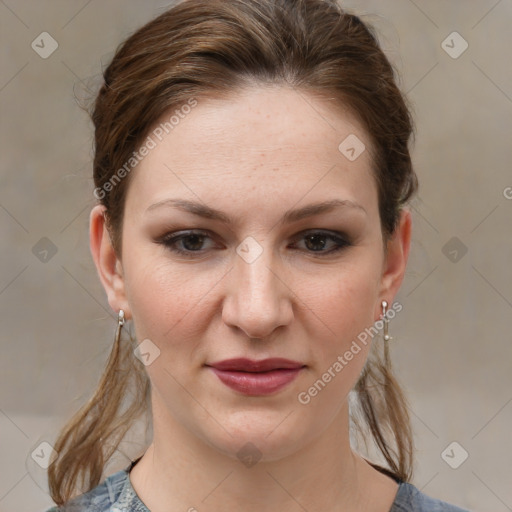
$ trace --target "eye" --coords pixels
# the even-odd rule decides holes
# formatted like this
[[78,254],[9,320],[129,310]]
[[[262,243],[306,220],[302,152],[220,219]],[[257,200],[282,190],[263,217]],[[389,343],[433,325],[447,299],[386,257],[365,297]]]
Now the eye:
[[[352,245],[344,234],[336,232],[314,230],[304,233],[302,233],[295,237],[293,246],[297,248],[303,241],[305,249],[299,248],[299,250],[314,254],[318,256],[326,256]],[[173,252],[188,257],[193,257],[205,253],[207,250],[212,248],[212,239],[207,232],[201,231],[185,231],[183,232],[171,233],[161,238],[158,242]],[[204,246],[210,240],[210,246]]]
[[194,255],[191,253],[199,253],[204,252],[203,246],[206,239],[212,240],[207,233],[200,231],[188,231],[180,234],[173,233],[162,238],[159,242],[175,253],[187,256]]
[[[304,240],[304,244],[308,252],[316,253],[320,253],[320,255],[325,255],[334,253],[351,245],[351,244],[344,235],[335,232],[311,231],[301,235],[300,241]],[[323,250],[329,247],[329,244],[331,248],[327,250]]]

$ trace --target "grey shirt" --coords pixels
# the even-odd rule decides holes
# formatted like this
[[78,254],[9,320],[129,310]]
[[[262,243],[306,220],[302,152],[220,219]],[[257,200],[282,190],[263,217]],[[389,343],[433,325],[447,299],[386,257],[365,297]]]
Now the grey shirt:
[[[126,468],[115,473],[106,478],[102,483],[88,492],[76,497],[60,508],[56,507],[50,508],[45,512],[150,512],[137,495],[130,482],[129,473],[140,457]],[[399,485],[396,497],[389,512],[469,512],[469,511],[428,496],[421,492],[414,485],[394,478]],[[189,510],[194,511],[194,504],[191,504]]]

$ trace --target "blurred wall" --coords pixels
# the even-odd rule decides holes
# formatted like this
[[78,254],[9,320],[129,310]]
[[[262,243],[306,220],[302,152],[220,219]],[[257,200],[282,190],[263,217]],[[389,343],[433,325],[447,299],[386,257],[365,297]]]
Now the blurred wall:
[[[512,456],[512,329],[512,180],[511,159],[512,84],[511,45],[512,2],[508,0],[351,0],[342,3],[376,26],[382,45],[402,75],[401,85],[413,107],[418,132],[412,154],[420,182],[419,196],[413,203],[414,235],[407,275],[397,298],[405,308],[391,323],[393,360],[399,379],[408,392],[418,451],[414,483],[426,493],[471,509],[501,512],[512,510],[510,467]],[[114,335],[115,321],[96,273],[88,246],[88,214],[94,203],[91,171],[92,129],[87,117],[77,106],[73,94],[84,100],[88,88],[96,90],[102,67],[109,62],[117,45],[134,30],[166,8],[162,1],[8,0],[0,2],[1,71],[0,86],[1,125],[0,218],[2,245],[0,272],[1,355],[0,362],[0,511],[41,510],[52,503],[45,490],[44,471],[34,465],[30,455],[44,441],[51,442],[61,424],[91,395],[103,367]]]

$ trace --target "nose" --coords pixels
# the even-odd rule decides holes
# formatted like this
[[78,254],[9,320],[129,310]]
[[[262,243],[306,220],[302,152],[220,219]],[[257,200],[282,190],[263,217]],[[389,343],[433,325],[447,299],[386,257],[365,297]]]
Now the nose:
[[294,295],[286,281],[282,266],[273,261],[269,250],[265,248],[258,258],[250,263],[236,255],[233,269],[226,276],[229,280],[227,295],[224,301],[222,315],[223,320],[227,325],[241,329],[250,338],[256,338],[263,339],[269,337],[276,328],[289,325],[293,318],[293,311],[291,299]]

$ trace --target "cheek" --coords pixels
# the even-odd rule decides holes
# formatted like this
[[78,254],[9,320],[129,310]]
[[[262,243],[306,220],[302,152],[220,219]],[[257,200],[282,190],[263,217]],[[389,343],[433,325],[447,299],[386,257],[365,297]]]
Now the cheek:
[[189,339],[195,343],[193,332],[198,325],[197,318],[204,319],[207,314],[205,297],[211,292],[222,275],[222,272],[205,269],[190,265],[173,263],[162,253],[153,249],[153,253],[144,254],[133,251],[124,263],[126,295],[133,315],[138,340],[149,338],[159,345],[177,345]]
[[362,265],[360,259],[359,264],[354,264],[338,267],[336,271],[323,274],[312,283],[310,279],[302,282],[300,294],[311,313],[318,318],[315,327],[321,329],[312,334],[312,339],[318,339],[319,335],[326,345],[338,350],[351,343],[354,338],[366,328],[373,324],[374,320],[373,316],[375,301],[378,294],[378,276],[374,269],[377,265]]
[[376,276],[368,266],[347,265],[328,278],[323,278],[315,282],[315,293],[309,295],[311,310],[310,316],[314,321],[303,323],[311,328],[307,334],[312,365],[309,373],[298,390],[297,399],[301,407],[305,405],[304,413],[309,415],[319,431],[332,421],[339,413],[350,391],[356,383],[367,360],[371,347],[371,338],[357,338],[369,327],[373,325],[373,310],[378,289]]
[[328,278],[316,282],[315,293],[309,294],[309,302],[305,301],[312,311],[308,314],[314,321],[304,323],[309,326],[308,338],[315,341],[310,345],[310,356],[313,363],[311,374],[299,398],[309,397],[317,411],[321,411],[320,416],[333,418],[339,411],[339,407],[333,408],[332,403],[338,403],[340,407],[343,401],[355,384],[365,364],[371,348],[372,338],[368,336],[367,331],[374,323],[373,313],[375,301],[378,293],[378,276],[367,266],[355,266],[347,266]]

